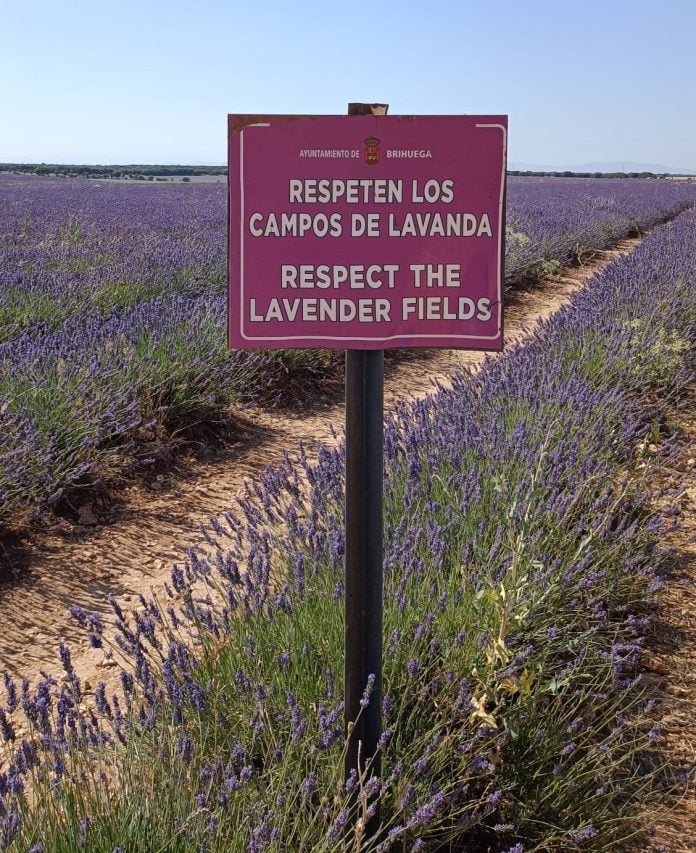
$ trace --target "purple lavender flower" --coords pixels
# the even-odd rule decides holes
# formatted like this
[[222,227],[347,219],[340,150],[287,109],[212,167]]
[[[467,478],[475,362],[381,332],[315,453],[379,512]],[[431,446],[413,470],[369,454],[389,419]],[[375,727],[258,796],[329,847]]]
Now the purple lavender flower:
[[307,798],[317,790],[318,784],[316,773],[313,772],[303,780],[300,786],[300,791],[303,798]]
[[328,831],[327,836],[330,843],[337,844],[341,842],[345,836],[345,829],[350,818],[350,814],[347,810],[343,809],[336,816]]
[[193,752],[193,743],[189,737],[184,733],[180,734],[177,746],[177,752],[182,761],[187,765],[191,763]]
[[112,709],[106,696],[106,684],[101,680],[97,685],[95,692],[95,704],[99,712],[111,719],[113,715]]
[[486,803],[490,805],[497,806],[502,799],[503,795],[503,791],[499,789],[489,794],[486,798]]
[[0,707],[0,731],[6,743],[13,742],[16,737],[14,728],[2,707]]
[[327,695],[330,699],[334,697],[335,693],[335,676],[333,671],[330,666],[326,668]]
[[9,713],[13,713],[19,705],[19,700],[15,683],[8,673],[3,673],[3,680],[7,697],[7,710]]
[[360,706],[363,710],[368,707],[372,693],[373,693],[375,681],[375,674],[369,674],[367,683],[364,691],[362,696],[360,700]]
[[577,742],[571,741],[562,748],[561,752],[561,756],[565,758],[574,752],[577,747]]
[[81,848],[85,846],[87,839],[87,835],[89,830],[92,825],[92,819],[88,814],[80,821],[79,826],[79,830],[78,843]]
[[597,830],[591,825],[586,826],[569,834],[572,842],[577,845],[583,844],[584,842],[592,839],[598,835]]
[[294,693],[288,691],[286,694],[286,700],[291,713],[291,720],[292,742],[295,744],[299,743],[305,735],[307,730],[307,724],[301,712]]

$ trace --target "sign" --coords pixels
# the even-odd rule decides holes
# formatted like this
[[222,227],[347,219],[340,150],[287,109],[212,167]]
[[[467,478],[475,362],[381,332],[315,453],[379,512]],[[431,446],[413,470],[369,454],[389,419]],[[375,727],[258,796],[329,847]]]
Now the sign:
[[394,347],[435,347],[502,350],[502,308],[507,116],[367,116],[229,116],[229,344],[235,348],[299,348],[382,349]]

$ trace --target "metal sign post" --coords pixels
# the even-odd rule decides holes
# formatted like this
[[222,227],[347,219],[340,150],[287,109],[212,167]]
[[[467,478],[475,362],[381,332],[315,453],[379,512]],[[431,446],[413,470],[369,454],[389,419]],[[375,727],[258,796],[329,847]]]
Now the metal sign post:
[[[345,778],[354,773],[359,777],[381,776],[381,757],[377,751],[381,732],[382,676],[383,550],[383,350],[347,350],[345,359],[346,449],[345,533],[345,718],[346,731]],[[348,115],[385,115],[387,105],[349,104]],[[378,809],[365,828],[366,837],[373,835],[380,823]]]
[[[346,779],[354,771],[360,776],[381,776],[381,759],[377,751],[381,730],[382,679],[382,620],[383,600],[382,577],[383,543],[383,351],[350,351],[346,351],[346,467],[345,519],[346,527],[345,566],[345,715],[347,743],[345,761]],[[377,814],[370,825],[380,822]]]

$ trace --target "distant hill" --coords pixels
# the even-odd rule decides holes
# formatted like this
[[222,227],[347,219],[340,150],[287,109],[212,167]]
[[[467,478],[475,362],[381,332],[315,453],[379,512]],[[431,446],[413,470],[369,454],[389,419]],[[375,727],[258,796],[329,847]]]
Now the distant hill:
[[696,170],[683,169],[666,166],[661,164],[626,161],[604,162],[594,162],[577,165],[545,165],[535,164],[518,161],[512,161],[507,164],[509,169],[515,171],[550,172],[562,172],[567,171],[581,173],[615,173],[619,172],[630,173],[645,173],[696,176]]

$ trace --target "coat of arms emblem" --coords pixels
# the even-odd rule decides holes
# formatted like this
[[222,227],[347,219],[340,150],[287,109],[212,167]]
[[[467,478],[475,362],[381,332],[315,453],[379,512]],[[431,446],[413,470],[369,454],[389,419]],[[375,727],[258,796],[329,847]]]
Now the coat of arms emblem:
[[369,137],[364,140],[365,147],[364,156],[365,162],[369,165],[376,165],[380,160],[380,139],[375,137]]

